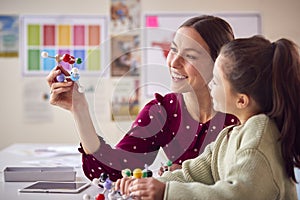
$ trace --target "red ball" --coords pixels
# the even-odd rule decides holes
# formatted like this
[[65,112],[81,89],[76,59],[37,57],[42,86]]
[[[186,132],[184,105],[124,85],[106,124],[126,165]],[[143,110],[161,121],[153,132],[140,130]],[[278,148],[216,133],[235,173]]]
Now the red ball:
[[101,193],[97,195],[96,200],[105,200],[105,198],[104,194]]
[[68,54],[65,54],[62,56],[62,60],[65,62],[69,62],[71,58],[72,57]]
[[67,62],[70,64],[74,64],[75,62],[76,61],[74,56],[70,56],[70,60]]

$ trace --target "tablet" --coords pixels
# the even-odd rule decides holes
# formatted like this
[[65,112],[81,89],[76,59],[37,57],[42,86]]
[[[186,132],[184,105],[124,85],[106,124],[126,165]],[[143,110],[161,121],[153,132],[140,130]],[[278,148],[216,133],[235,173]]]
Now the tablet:
[[78,193],[82,191],[83,189],[87,188],[90,184],[91,183],[83,182],[62,182],[44,181],[38,181],[29,186],[18,190],[20,191],[18,192],[33,192],[52,193]]

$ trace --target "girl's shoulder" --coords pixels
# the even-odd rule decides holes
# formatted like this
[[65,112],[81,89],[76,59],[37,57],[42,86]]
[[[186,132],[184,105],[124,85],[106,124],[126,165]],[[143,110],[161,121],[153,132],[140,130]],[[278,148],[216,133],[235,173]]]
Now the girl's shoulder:
[[267,142],[270,144],[273,143],[278,143],[279,136],[280,134],[278,129],[274,121],[266,115],[264,114],[260,114],[253,116],[246,121],[243,125],[238,126],[234,128],[241,140],[241,145],[245,147],[260,148],[261,148],[264,143]]

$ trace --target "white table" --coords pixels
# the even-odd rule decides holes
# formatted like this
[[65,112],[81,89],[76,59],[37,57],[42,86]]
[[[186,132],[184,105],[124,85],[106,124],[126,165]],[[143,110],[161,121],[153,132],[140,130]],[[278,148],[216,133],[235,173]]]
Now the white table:
[[[0,199],[7,200],[16,200],[20,199],[25,200],[61,200],[82,200],[84,194],[89,194],[93,197],[102,191],[101,189],[96,187],[92,185],[88,188],[77,194],[46,193],[22,193],[18,192],[18,189],[25,187],[33,183],[31,182],[4,182],[4,175],[3,171],[5,167],[17,167],[37,166],[42,167],[57,166],[61,166],[65,165],[74,167],[77,173],[76,176],[76,180],[81,181],[89,181],[84,175],[81,168],[81,156],[77,149],[78,145],[52,144],[25,144],[15,144],[8,147],[0,151],[0,167],[1,171],[0,176]],[[55,147],[59,150],[53,153],[50,147]],[[40,153],[36,153],[37,149]]]
[[[0,199],[7,200],[54,200],[82,200],[84,194],[90,194],[92,197],[95,196],[103,190],[94,186],[91,186],[80,193],[76,194],[35,193],[19,193],[17,190],[31,184],[31,182],[5,182],[3,172],[4,168],[8,166],[10,167],[21,166],[31,166],[36,165],[49,167],[49,165],[61,166],[61,164],[65,164],[75,167],[77,173],[76,180],[81,181],[89,181],[84,175],[81,168],[81,155],[77,151],[78,145],[52,144],[14,144],[0,151]],[[51,155],[51,152],[43,154],[43,152],[41,156],[34,156],[34,151],[38,149],[43,150],[49,150],[49,147],[56,147],[59,151],[59,155]],[[300,169],[295,170],[297,179],[300,183]],[[297,184],[298,199],[300,200],[300,184]],[[64,148],[68,148],[65,154],[60,152],[64,152]],[[74,150],[73,152],[72,147]]]

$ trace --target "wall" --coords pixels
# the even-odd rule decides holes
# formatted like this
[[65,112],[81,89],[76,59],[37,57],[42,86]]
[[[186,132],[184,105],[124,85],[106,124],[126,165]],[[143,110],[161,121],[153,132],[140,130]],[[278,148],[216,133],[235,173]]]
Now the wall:
[[[24,101],[23,97],[24,85],[26,80],[22,76],[19,58],[0,58],[2,72],[2,76],[0,80],[0,91],[2,91],[0,109],[0,125],[1,129],[0,134],[0,149],[16,142],[67,143],[78,143],[78,138],[71,114],[56,107],[48,106],[53,113],[53,120],[45,123],[29,123],[24,120]],[[250,1],[240,0],[232,0],[222,1],[212,0],[208,1],[200,0],[188,0],[183,4],[181,0],[142,0],[142,12],[160,12],[164,11],[169,12],[198,12],[202,13],[227,12],[257,12],[261,13],[262,19],[262,31],[265,36],[271,40],[275,40],[284,37],[294,40],[300,46],[300,11],[300,0],[288,0],[284,1],[278,0],[254,0]],[[109,1],[101,0],[88,0],[84,1],[76,0],[71,1],[46,0],[42,1],[30,0],[0,0],[0,14],[108,14],[109,8]],[[110,134],[112,142],[116,142],[122,133],[119,129],[128,127],[130,123],[124,123],[119,127],[108,121],[102,129]],[[45,77],[36,79],[47,89]]]

